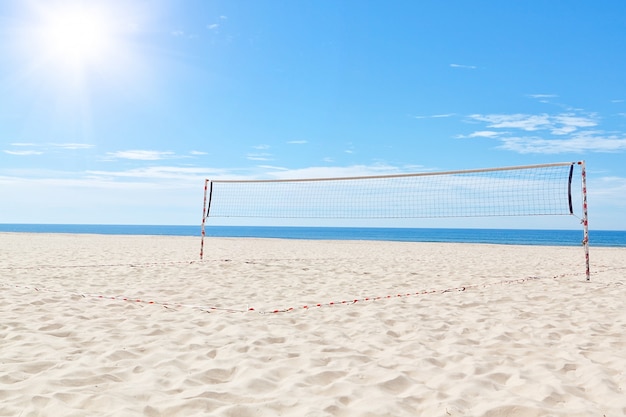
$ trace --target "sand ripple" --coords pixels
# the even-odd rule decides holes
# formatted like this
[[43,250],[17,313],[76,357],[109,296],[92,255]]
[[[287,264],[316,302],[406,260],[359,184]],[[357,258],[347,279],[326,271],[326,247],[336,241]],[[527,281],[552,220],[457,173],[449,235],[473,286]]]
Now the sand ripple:
[[[575,274],[580,265],[578,248],[526,248],[483,245],[439,245],[360,242],[344,243],[221,240],[215,258],[202,263],[178,262],[197,250],[195,238],[162,238],[144,245],[146,239],[102,237],[42,236],[6,234],[0,246],[10,256],[0,261],[0,416],[299,416],[480,416],[485,417],[626,416],[626,287],[623,283],[626,261],[624,250],[592,249],[599,269],[590,284]],[[477,285],[464,291],[402,297],[274,314],[258,314],[266,310],[355,297],[456,286]],[[167,301],[167,305],[83,296],[79,293],[101,293]],[[248,308],[252,304],[256,312],[205,311],[176,304]],[[496,282],[529,276],[542,278],[505,286]],[[24,248],[38,251],[34,260]],[[62,269],[43,265],[66,265]]]

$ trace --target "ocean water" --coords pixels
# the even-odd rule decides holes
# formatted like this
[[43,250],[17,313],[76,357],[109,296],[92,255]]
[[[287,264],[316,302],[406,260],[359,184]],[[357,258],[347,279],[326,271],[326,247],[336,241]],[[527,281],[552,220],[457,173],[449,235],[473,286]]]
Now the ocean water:
[[[564,246],[581,246],[583,235],[582,230],[536,230],[514,229],[464,229],[442,228],[370,228],[348,227],[279,227],[257,226],[206,226],[206,237],[242,237],[306,239],[399,241],[424,242],[448,242]],[[96,234],[147,235],[201,236],[201,226],[151,225],[85,225],[63,224],[0,224],[0,232],[49,233]],[[626,231],[611,231],[589,230],[590,246],[615,247],[626,247]]]

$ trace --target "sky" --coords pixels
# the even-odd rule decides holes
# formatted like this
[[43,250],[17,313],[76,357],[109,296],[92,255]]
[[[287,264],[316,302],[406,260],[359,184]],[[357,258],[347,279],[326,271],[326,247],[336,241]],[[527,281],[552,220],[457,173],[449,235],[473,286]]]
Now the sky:
[[[626,230],[626,8],[625,1],[535,0],[520,1],[194,0],[0,0],[0,223],[147,224],[192,225],[201,223],[204,179],[259,179],[373,175],[456,170],[577,161],[586,161],[590,229]],[[476,227],[579,228],[580,218],[451,219],[398,224],[429,227]]]

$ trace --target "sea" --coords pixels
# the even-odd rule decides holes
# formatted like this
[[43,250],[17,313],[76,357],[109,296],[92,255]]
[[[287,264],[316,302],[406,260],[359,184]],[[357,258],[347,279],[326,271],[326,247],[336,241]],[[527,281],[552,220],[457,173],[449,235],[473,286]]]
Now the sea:
[[[241,226],[207,226],[205,232],[207,237],[236,237],[335,240],[362,240],[385,241],[481,243],[515,245],[578,246],[582,245],[583,230],[484,229],[462,228],[391,228],[369,227],[305,227]],[[201,236],[201,227],[188,225],[107,225],[85,224],[0,224],[0,232],[125,235]],[[589,230],[589,246],[608,247],[626,247],[626,231]]]

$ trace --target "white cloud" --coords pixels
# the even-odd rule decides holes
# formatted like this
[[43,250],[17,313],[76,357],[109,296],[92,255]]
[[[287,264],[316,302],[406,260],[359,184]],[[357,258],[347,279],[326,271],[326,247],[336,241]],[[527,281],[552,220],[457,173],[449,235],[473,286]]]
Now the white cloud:
[[[553,115],[547,114],[476,114],[468,116],[472,121],[485,122],[487,127],[494,130],[477,131],[468,135],[460,135],[456,138],[465,138],[484,137],[498,139],[501,143],[498,148],[525,154],[532,153],[543,153],[547,154],[597,152],[621,152],[626,150],[626,135],[609,134],[599,129],[590,130],[598,125],[598,118],[595,114],[589,113],[582,114],[574,112],[566,112]],[[497,131],[505,128],[509,130]]]
[[477,67],[472,65],[454,64],[455,63],[451,64],[450,63],[450,67],[454,68],[469,69],[477,69]]
[[157,188],[161,186],[184,186],[184,184],[196,184],[190,186],[196,186],[206,178],[249,179],[250,175],[242,175],[232,170],[217,168],[195,167],[161,166],[152,166],[122,170],[107,170],[65,171],[44,169],[12,170],[10,176],[0,176],[0,182],[7,184],[19,184],[23,182],[35,182],[40,181],[60,186],[95,187],[107,186],[105,188],[125,188],[134,183],[137,187],[141,184],[153,184]]
[[486,138],[492,138],[500,136],[507,132],[487,131],[477,131],[467,135],[460,135],[456,137],[459,138],[475,138],[479,137]]
[[555,116],[554,116],[553,120],[556,125],[552,130],[552,134],[565,134],[570,133],[580,128],[597,126],[597,122],[593,119],[588,117],[583,117],[572,114],[560,114]]
[[285,171],[289,169],[287,168],[281,167],[269,165],[258,165],[258,168],[267,169]]
[[198,155],[198,156],[202,155],[206,155],[209,153],[201,151],[196,151],[194,150],[189,152],[191,153],[189,154],[194,155]]
[[451,113],[447,114],[440,114],[430,115],[416,116],[412,116],[416,119],[421,119],[440,118],[444,118],[451,117],[455,115],[454,113]]
[[488,115],[474,114],[469,116],[469,118],[478,121],[487,122],[489,128],[507,128],[520,129],[528,131],[532,131],[549,128],[551,124],[549,116],[546,114],[539,115],[517,114],[490,114]]
[[211,30],[215,30],[219,28],[219,24],[209,24],[211,25],[207,25],[207,28]]
[[[8,221],[13,223],[32,222],[34,218],[41,223],[81,223],[150,224],[194,224],[198,221],[204,177],[195,176],[168,180],[144,178],[126,179],[100,175],[91,177],[75,176],[67,178],[64,173],[59,173],[61,177],[49,176],[42,178],[0,177],[0,189],[3,195],[12,202],[10,209],[3,213]],[[47,208],[43,212],[37,208],[40,201],[45,201]]]
[[528,97],[539,99],[556,98],[559,96],[555,94],[529,94]]
[[40,155],[44,153],[40,151],[27,150],[25,151],[18,151],[4,150],[4,152],[10,155],[23,156]]
[[501,128],[514,129],[518,129],[528,131],[547,130],[556,135],[562,135],[572,133],[580,128],[596,126],[598,124],[593,115],[589,116],[583,116],[572,113],[564,113],[555,115],[541,114],[536,115],[530,114],[491,114],[487,115],[475,114],[469,116],[470,119],[487,123],[487,127],[497,129]]
[[291,144],[306,144],[309,142],[305,140],[291,140],[293,141],[289,141],[286,143]]
[[132,179],[155,180],[195,181],[200,181],[208,176],[221,176],[227,173],[227,171],[215,169],[211,169],[195,167],[182,167],[159,166],[155,167],[148,167],[119,171],[113,171],[91,170],[85,172],[87,179],[106,179],[111,180],[116,179]]
[[168,158],[173,156],[175,154],[172,152],[155,151],[147,150],[130,150],[126,151],[108,152],[107,156],[118,159],[145,160],[160,160]]
[[10,155],[21,156],[25,156],[42,155],[45,151],[50,149],[50,147],[66,150],[76,150],[93,148],[94,145],[78,143],[58,143],[46,144],[24,143],[11,143],[10,145],[17,148],[35,148],[39,150],[4,150],[3,152]]
[[46,144],[26,143],[12,143],[9,145],[17,147],[34,147],[45,148],[50,147],[67,149],[71,150],[84,149],[89,149],[94,147],[94,144],[76,143],[50,143]]
[[399,167],[383,164],[377,164],[375,165],[356,165],[344,167],[311,167],[299,169],[283,170],[279,172],[271,172],[267,175],[277,179],[291,179],[314,178],[331,178],[354,177],[366,176],[387,175],[399,174],[411,172],[415,172],[416,167],[412,165],[408,171],[405,167]]
[[551,130],[551,133],[555,135],[566,135],[570,133],[574,132],[578,129],[576,128],[577,127],[565,125],[567,126],[563,126],[555,128]]
[[271,161],[272,159],[271,157],[272,155],[268,153],[250,153],[246,155],[246,159],[256,161]]
[[261,144],[259,145],[253,146],[254,149],[261,150],[269,149],[270,147],[269,145],[265,144]]
[[613,152],[626,151],[626,137],[606,136],[596,136],[591,132],[586,132],[564,139],[548,139],[537,137],[503,137],[498,139],[503,143],[498,148],[514,151],[523,154],[534,153],[552,154],[565,153],[604,152]]
[[89,149],[94,147],[95,146],[91,144],[77,143],[60,143],[58,144],[51,144],[52,146],[60,148],[72,150],[85,149]]
[[170,32],[173,37],[189,39],[193,39],[197,38],[197,35],[192,33],[188,33],[182,30],[175,30]]

